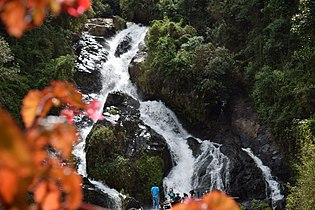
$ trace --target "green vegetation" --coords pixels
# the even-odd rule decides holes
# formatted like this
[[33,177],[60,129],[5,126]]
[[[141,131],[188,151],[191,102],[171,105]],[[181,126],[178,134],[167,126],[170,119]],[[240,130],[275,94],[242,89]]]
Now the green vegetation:
[[164,164],[163,159],[157,156],[150,156],[144,153],[135,161],[135,167],[138,169],[136,170],[137,176],[137,188],[144,189],[148,189],[143,192],[140,194],[136,196],[148,200],[151,196],[151,194],[149,189],[151,188],[154,182],[157,182],[159,186],[162,186]]
[[144,23],[148,24],[151,20],[158,18],[158,8],[157,3],[160,1],[156,0],[121,0],[119,1],[120,5],[120,8],[122,17],[130,21],[132,21],[138,23]]
[[139,151],[137,156],[130,157],[126,153],[129,143],[125,128],[118,126],[111,127],[113,126],[96,125],[87,139],[88,142],[87,147],[87,158],[88,174],[95,179],[104,181],[106,184],[119,190],[124,190],[124,192],[131,195],[141,202],[150,202],[150,191],[148,190],[155,181],[162,185],[164,163],[162,158],[157,155],[150,155],[143,151]]
[[272,209],[269,205],[262,201],[258,200],[253,200],[252,202],[252,206],[253,210],[272,210]]
[[296,167],[298,173],[296,186],[290,188],[291,192],[287,199],[287,204],[286,209],[290,210],[301,209],[306,210],[310,210],[314,209],[315,203],[315,190],[313,186],[315,185],[315,158],[314,160],[315,154],[315,120],[313,119],[311,120],[304,120],[298,122],[298,135],[300,148],[299,163]]
[[215,124],[210,121],[215,118],[220,114],[222,105],[230,99],[231,94],[238,79],[238,75],[232,53],[224,47],[216,47],[211,43],[205,43],[203,36],[197,36],[196,30],[191,26],[176,22],[166,19],[153,21],[145,40],[148,48],[148,58],[143,67],[141,77],[136,79],[140,88],[150,97],[155,98],[161,98],[181,116],[186,116],[190,123],[194,124],[201,123],[205,123],[210,127]]
[[20,69],[19,65],[13,62],[14,58],[8,43],[4,38],[0,36],[0,95],[0,106],[10,112],[15,119],[21,120],[19,112],[21,104],[21,101],[23,97],[27,92],[29,90],[29,86],[27,84],[27,77],[20,74]]

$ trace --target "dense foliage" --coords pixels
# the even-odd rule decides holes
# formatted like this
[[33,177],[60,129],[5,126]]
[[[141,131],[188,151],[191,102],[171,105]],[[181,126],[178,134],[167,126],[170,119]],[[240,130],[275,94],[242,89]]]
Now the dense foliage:
[[131,157],[126,154],[126,148],[128,144],[128,139],[125,128],[118,126],[117,127],[101,125],[96,124],[87,139],[88,142],[87,147],[87,157],[88,174],[95,179],[106,182],[110,186],[116,188],[114,189],[122,190],[126,193],[133,196],[138,200],[142,202],[150,202],[150,188],[153,182],[157,182],[162,185],[164,163],[162,157],[158,155],[149,155],[144,151],[140,152],[136,157]]
[[22,37],[18,39],[8,36],[4,28],[0,28],[0,41],[1,51],[0,72],[1,76],[0,93],[0,106],[8,110],[21,123],[21,119],[19,111],[22,99],[29,89],[42,89],[48,85],[51,80],[61,80],[73,82],[74,66],[74,60],[75,56],[72,47],[72,42],[78,33],[82,30],[87,17],[90,13],[77,18],[64,14],[57,17],[52,16],[48,16],[42,26],[34,29],[25,33]]
[[298,126],[298,130],[297,132],[299,140],[300,149],[299,162],[297,165],[297,169],[298,173],[297,182],[296,186],[291,187],[291,194],[288,196],[287,209],[290,210],[300,209],[309,210],[313,209],[315,205],[315,191],[313,187],[315,183],[315,170],[314,172],[315,164],[315,120],[305,120],[297,122]]
[[203,36],[197,36],[197,32],[193,27],[188,25],[184,26],[180,23],[174,22],[166,18],[162,20],[153,21],[145,39],[148,50],[148,58],[142,69],[142,73],[140,78],[136,78],[141,89],[150,97],[157,98],[162,97],[166,103],[172,107],[179,115],[187,117],[191,124],[204,123],[210,127],[214,125],[211,121],[219,116],[222,108],[230,98],[238,79],[238,75],[232,53],[224,47],[216,47],[211,43],[205,43]]

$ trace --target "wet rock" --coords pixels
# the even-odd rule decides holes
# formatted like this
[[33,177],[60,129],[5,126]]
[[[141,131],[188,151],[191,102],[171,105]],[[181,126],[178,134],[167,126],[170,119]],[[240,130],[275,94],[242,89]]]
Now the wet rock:
[[108,194],[105,193],[95,187],[87,178],[83,178],[83,187],[82,185],[83,191],[83,201],[87,203],[95,205],[106,208],[113,209],[115,208],[115,204]]
[[192,137],[188,137],[187,139],[187,143],[192,151],[193,152],[193,156],[196,157],[200,155],[201,154],[201,150],[200,148],[201,144],[198,141],[198,140]]
[[288,182],[290,178],[289,176],[290,172],[289,170],[290,166],[286,165],[284,150],[283,152],[280,147],[276,145],[270,132],[267,127],[259,124],[255,110],[254,110],[252,102],[245,97],[240,97],[234,101],[233,106],[232,119],[231,117],[232,127],[232,131],[234,135],[239,137],[237,144],[244,148],[251,148],[254,154],[260,158],[264,164],[270,168],[272,172],[272,175],[276,177],[283,182]]
[[106,62],[107,60],[108,53],[102,44],[103,41],[105,45],[105,40],[101,41],[94,37],[87,34],[83,34],[79,42],[74,46],[76,50],[75,50],[78,55],[76,62],[76,66],[77,70],[74,75],[74,79],[81,92],[85,94],[92,93],[99,93],[102,88],[102,76],[101,74],[102,64]]
[[102,83],[100,79],[101,77],[101,73],[98,71],[89,72],[77,71],[74,76],[75,81],[77,85],[78,85],[81,92],[85,94],[90,93],[98,93],[101,91],[102,87]]
[[239,202],[247,201],[255,199],[258,200],[265,199],[266,195],[265,191],[266,187],[265,181],[261,171],[256,165],[252,158],[245,152],[241,150],[240,146],[229,144],[231,145],[222,145],[220,149],[221,149],[222,153],[226,155],[230,160],[229,170],[230,172],[229,184],[227,192],[230,196],[237,197]]
[[114,35],[116,32],[126,28],[126,23],[123,19],[118,16],[114,16],[113,18],[97,18],[89,19],[85,26],[85,31],[94,36],[110,37]]
[[137,83],[138,78],[142,75],[141,71],[141,63],[145,61],[147,57],[147,51],[146,53],[145,48],[142,48],[144,49],[138,51],[134,57],[132,59],[129,65],[128,70],[128,71],[130,75],[130,80],[135,83]]
[[131,37],[127,35],[128,36],[126,36],[121,40],[116,49],[115,54],[114,52],[115,57],[121,57],[119,56],[125,53],[129,50],[131,49],[131,41],[132,41]]

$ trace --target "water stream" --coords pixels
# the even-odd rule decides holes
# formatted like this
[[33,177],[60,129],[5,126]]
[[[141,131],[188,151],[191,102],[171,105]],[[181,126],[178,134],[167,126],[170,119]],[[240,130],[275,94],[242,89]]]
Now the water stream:
[[[243,148],[242,150],[244,151],[253,159],[257,166],[261,170],[271,192],[270,191],[270,195],[267,194],[267,197],[270,197],[272,202],[272,206],[274,210],[276,207],[277,202],[281,201],[284,197],[285,196],[281,194],[280,185],[273,177],[271,174],[271,171],[269,167],[265,166],[262,162],[258,157],[254,155],[250,148],[246,148],[246,149]],[[268,189],[265,191],[268,192]]]
[[[203,141],[194,137],[200,143],[201,153],[198,157],[194,157],[191,150],[188,145],[187,138],[191,136],[182,126],[173,112],[160,101],[141,101],[138,96],[136,88],[129,79],[128,66],[131,60],[139,49],[139,45],[144,39],[147,29],[146,27],[129,23],[128,28],[120,32],[112,38],[107,40],[107,47],[108,51],[104,52],[104,45],[100,51],[101,55],[107,55],[107,60],[100,64],[101,56],[85,54],[84,59],[87,61],[81,62],[86,64],[90,69],[94,66],[101,65],[101,69],[103,89],[99,95],[92,95],[92,98],[96,98],[101,102],[103,107],[109,93],[115,91],[120,91],[128,94],[140,101],[140,117],[144,123],[152,128],[166,139],[168,145],[175,165],[170,172],[168,176],[164,178],[164,189],[173,188],[175,192],[183,193],[187,193],[192,189],[198,189],[202,187],[204,192],[214,189],[225,190],[228,188],[229,178],[229,160],[220,150],[220,144],[213,143],[209,141]],[[84,150],[86,137],[93,126],[87,126],[81,130],[82,141],[75,147],[73,153],[79,161],[78,171],[83,177],[88,177],[86,170],[86,155]],[[121,201],[119,201],[119,194],[116,190],[108,188],[105,184],[94,180],[89,180],[104,192],[108,193],[115,201],[116,205],[115,209],[121,209]],[[115,51],[119,43],[128,36],[131,40],[131,48],[119,57],[115,57]],[[86,40],[100,48],[100,44],[95,41],[95,37],[85,34],[84,36]],[[84,65],[80,64],[79,68],[84,68]],[[274,194],[277,190],[272,188]],[[274,200],[276,195],[272,194]],[[252,154],[246,150],[250,156]],[[101,106],[100,113],[103,109]]]

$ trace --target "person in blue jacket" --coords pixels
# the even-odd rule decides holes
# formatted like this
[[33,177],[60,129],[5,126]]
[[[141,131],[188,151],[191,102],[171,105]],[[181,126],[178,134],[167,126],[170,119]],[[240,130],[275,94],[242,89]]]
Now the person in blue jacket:
[[158,186],[157,185],[156,181],[153,186],[151,188],[151,192],[153,204],[153,209],[159,209],[159,191],[160,191]]

